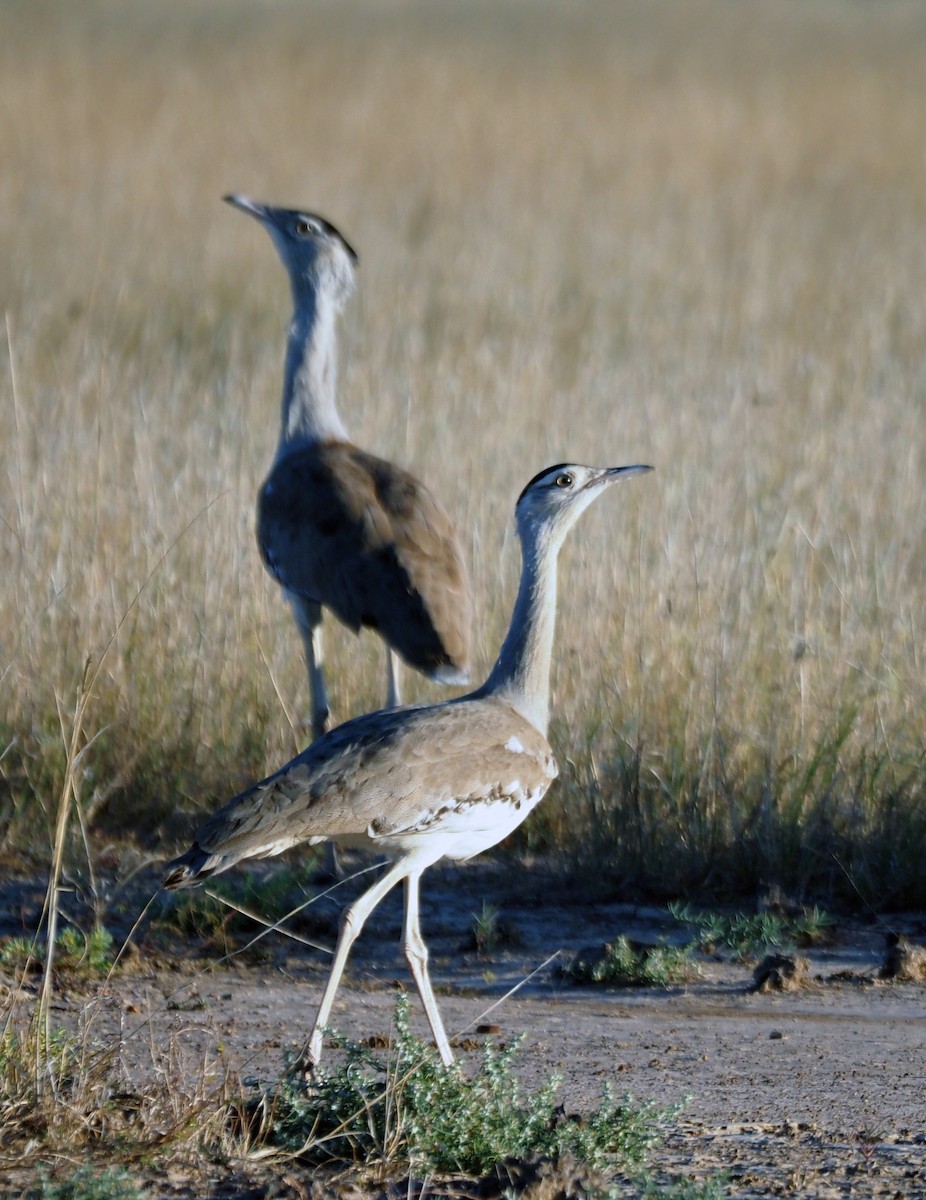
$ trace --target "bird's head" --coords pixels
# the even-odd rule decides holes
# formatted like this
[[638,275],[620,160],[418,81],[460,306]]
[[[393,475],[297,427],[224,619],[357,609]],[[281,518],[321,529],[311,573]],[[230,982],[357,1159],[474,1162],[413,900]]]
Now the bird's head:
[[353,248],[332,224],[318,214],[261,204],[239,194],[231,194],[224,197],[226,202],[259,220],[268,231],[289,274],[293,292],[296,299],[306,290],[326,289],[339,309],[348,298],[354,289],[355,268],[359,260]]
[[558,464],[545,469],[532,478],[522,491],[518,499],[515,511],[518,528],[522,536],[543,534],[559,543],[589,504],[613,482],[634,475],[652,471],[652,466],[639,464],[620,467],[601,468],[574,464]]

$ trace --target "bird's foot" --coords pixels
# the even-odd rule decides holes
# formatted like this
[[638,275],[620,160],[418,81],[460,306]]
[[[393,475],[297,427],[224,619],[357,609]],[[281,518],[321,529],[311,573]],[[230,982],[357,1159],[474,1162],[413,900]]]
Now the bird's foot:
[[290,1063],[287,1068],[286,1074],[289,1079],[310,1089],[318,1081],[319,1074],[318,1065],[322,1056],[323,1036],[322,1029],[314,1028],[309,1039],[298,1054]]
[[293,1084],[310,1092],[319,1081],[318,1066],[318,1056],[311,1050],[311,1043],[306,1045],[297,1057],[289,1063],[285,1072],[285,1077]]

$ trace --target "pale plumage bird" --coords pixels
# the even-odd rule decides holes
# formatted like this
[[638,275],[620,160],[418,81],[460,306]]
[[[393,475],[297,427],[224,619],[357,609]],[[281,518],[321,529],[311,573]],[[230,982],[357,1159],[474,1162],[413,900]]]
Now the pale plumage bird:
[[496,844],[520,824],[543,796],[558,772],[547,738],[550,664],[554,636],[558,553],[566,534],[589,503],[614,481],[652,468],[640,465],[617,468],[558,465],[542,471],[524,487],[515,509],[523,560],[521,579],[509,631],[486,683],[470,694],[437,705],[384,710],[357,717],[327,733],[277,773],[230,801],[202,826],[191,849],[168,865],[164,887],[188,887],[247,858],[274,855],[302,842],[370,846],[394,860],[381,878],[344,911],[331,971],[303,1058],[309,1069],[317,1065],[337,989],[351,947],[373,909],[398,882],[405,880],[404,949],[440,1055],[449,1065],[452,1055],[427,972],[428,953],[419,927],[419,884],[422,871],[442,857],[463,861]]
[[459,538],[446,511],[422,483],[401,468],[361,450],[351,442],[337,409],[337,318],[354,288],[357,254],[333,225],[317,215],[260,204],[240,195],[228,195],[225,201],[258,219],[270,235],[290,278],[294,309],[286,351],[280,437],[274,461],[258,497],[258,541],[263,561],[290,603],[303,641],[309,681],[313,737],[319,737],[328,728],[329,712],[321,633],[322,609],[328,609],[355,633],[365,626],[378,632],[387,645],[387,706],[400,703],[397,657],[438,683],[465,684],[470,674],[472,607],[469,579]]

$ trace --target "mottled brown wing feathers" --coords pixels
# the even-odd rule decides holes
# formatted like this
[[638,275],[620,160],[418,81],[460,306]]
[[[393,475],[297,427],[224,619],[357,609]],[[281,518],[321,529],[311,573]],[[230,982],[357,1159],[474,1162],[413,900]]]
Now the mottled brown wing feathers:
[[497,700],[452,702],[436,707],[382,711],[353,719],[320,739],[280,771],[236,797],[202,826],[195,843],[206,853],[237,858],[276,853],[300,842],[327,838],[384,837],[432,824],[436,814],[455,802],[481,801],[505,795],[515,780],[527,792],[544,791],[557,772],[547,740],[512,709]]
[[327,442],[306,447],[281,459],[261,490],[258,505],[258,538],[267,567],[286,589],[329,608],[350,628],[373,627],[412,666],[427,673],[449,667],[468,672],[470,660],[471,600],[468,577],[459,542],[448,515],[425,487],[403,470],[343,442]]

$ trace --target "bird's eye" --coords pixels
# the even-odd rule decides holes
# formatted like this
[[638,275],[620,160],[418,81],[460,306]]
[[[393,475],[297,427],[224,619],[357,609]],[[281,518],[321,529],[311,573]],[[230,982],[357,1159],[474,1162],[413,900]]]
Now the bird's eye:
[[313,236],[317,231],[313,222],[300,218],[295,221],[294,226],[294,230],[297,235],[302,237]]
[[569,473],[563,473],[557,475],[555,482],[557,487],[562,488],[571,488],[574,482],[574,477]]

